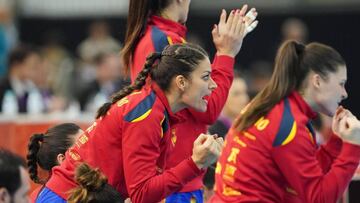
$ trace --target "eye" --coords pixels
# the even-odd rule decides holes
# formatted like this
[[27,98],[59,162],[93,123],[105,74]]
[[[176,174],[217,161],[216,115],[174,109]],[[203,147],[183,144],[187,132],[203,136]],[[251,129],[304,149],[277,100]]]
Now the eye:
[[209,80],[210,76],[211,75],[206,75],[201,78],[206,81]]

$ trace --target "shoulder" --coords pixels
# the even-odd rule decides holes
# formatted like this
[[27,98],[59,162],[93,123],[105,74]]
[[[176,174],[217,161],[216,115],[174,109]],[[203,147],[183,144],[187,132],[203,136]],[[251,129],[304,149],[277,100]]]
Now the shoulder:
[[152,26],[151,29],[151,39],[153,43],[155,50],[159,52],[163,50],[165,46],[170,45],[176,43],[184,43],[186,42],[185,39],[180,36],[176,33],[174,32],[161,30],[161,29],[155,26]]
[[154,91],[150,88],[143,88],[142,90],[134,92],[120,100],[114,104],[117,108],[123,108],[123,120],[127,122],[133,123],[142,121],[151,118],[158,117],[158,119],[162,119],[164,116],[165,107],[161,103],[157,97]]
[[[273,143],[273,147],[281,146],[285,145],[291,142],[295,138],[297,134],[303,134],[304,130],[308,129],[306,116],[300,111],[298,105],[290,98],[286,98],[281,102],[282,106],[278,108],[280,109],[277,114],[276,114],[278,118],[279,126],[276,132],[275,134],[274,132],[275,137]],[[313,139],[310,133],[310,131],[306,131],[307,133],[305,134],[310,134],[310,138]]]

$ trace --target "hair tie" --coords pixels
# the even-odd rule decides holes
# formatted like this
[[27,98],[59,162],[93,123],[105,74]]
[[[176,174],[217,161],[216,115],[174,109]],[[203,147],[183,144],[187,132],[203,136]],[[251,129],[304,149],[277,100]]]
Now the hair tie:
[[40,134],[34,134],[34,138],[40,142],[43,142],[44,140],[44,134],[42,133],[38,133]]
[[161,56],[171,56],[171,53],[168,51],[164,50],[161,54]]
[[162,53],[160,52],[154,52],[154,59],[161,59],[162,55]]
[[300,43],[296,43],[295,41],[295,46],[296,52],[299,57],[303,55],[305,48],[306,47],[302,44]]

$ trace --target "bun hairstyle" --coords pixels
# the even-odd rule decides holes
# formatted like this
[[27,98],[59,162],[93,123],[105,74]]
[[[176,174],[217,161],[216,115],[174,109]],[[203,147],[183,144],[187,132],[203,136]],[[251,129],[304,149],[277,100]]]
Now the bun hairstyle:
[[81,163],[76,169],[75,175],[75,179],[78,184],[78,187],[71,191],[71,194],[68,200],[68,203],[114,203],[123,202],[123,200],[118,192],[107,183],[107,177],[101,173],[99,169],[94,169],[85,163]]

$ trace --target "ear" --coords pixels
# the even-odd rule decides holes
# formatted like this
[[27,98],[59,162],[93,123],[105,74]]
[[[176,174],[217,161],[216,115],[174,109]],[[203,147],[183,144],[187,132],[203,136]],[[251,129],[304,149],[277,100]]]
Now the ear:
[[2,187],[1,189],[0,187],[0,203],[3,203],[10,202],[10,195],[7,189]]
[[63,154],[58,154],[57,157],[57,161],[59,164],[60,165],[65,159],[65,155]]
[[175,77],[175,83],[178,88],[182,91],[186,91],[185,90],[187,86],[187,80],[183,75],[179,75]]
[[320,88],[321,85],[323,80],[321,76],[320,75],[315,73],[315,75],[314,73],[311,77],[311,81],[312,85],[316,88]]

